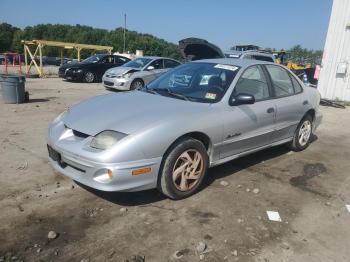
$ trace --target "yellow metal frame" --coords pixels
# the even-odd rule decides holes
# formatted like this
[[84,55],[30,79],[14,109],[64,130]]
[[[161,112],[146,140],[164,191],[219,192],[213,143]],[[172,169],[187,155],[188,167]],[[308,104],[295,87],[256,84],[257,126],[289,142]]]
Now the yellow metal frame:
[[[80,61],[80,54],[81,50],[86,49],[93,50],[93,52],[97,51],[106,51],[110,54],[112,53],[113,47],[111,46],[94,45],[86,44],[82,44],[62,42],[55,41],[39,40],[30,40],[32,41],[25,40],[20,41],[24,46],[25,61],[26,69],[26,74],[28,74],[32,66],[34,65],[40,77],[44,76],[43,68],[42,51],[45,46],[48,46],[61,48],[61,60],[63,60],[63,49],[77,49],[77,57],[79,63]],[[37,46],[33,55],[30,50],[29,45],[35,45]],[[39,51],[39,66],[34,59]],[[28,68],[28,53],[31,60]]]

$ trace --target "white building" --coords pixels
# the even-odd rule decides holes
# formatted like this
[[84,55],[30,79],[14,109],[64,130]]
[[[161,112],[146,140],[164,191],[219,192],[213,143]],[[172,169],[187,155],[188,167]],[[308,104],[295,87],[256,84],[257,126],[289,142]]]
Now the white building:
[[318,88],[323,98],[333,99],[333,100],[337,99],[345,101],[350,101],[350,85],[349,81],[350,69],[350,0],[333,0],[332,12],[331,14],[323,56],[320,75],[318,84]]

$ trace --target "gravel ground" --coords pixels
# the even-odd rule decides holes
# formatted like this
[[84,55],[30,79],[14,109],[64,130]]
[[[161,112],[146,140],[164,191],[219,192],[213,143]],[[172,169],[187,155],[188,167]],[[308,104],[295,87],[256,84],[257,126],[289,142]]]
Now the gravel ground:
[[[173,201],[165,198],[155,190],[136,193],[105,193],[86,188],[53,171],[48,162],[46,148],[46,134],[49,123],[68,106],[93,96],[108,92],[99,84],[71,83],[55,78],[51,79],[28,79],[26,85],[31,97],[30,103],[12,105],[0,103],[0,261],[204,261],[306,261],[310,262],[329,261],[350,261],[350,214],[344,206],[350,203],[349,185],[350,155],[350,109],[322,108],[324,121],[317,133],[317,138],[306,151],[296,153],[290,152],[282,146],[266,150],[211,169],[204,188],[201,192],[185,200]],[[268,219],[266,211],[278,211],[282,222],[273,222]]]

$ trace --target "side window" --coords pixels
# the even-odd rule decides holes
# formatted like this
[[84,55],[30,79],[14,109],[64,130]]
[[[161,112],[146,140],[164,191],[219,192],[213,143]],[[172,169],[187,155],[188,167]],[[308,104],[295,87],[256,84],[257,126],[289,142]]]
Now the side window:
[[110,64],[114,63],[114,59],[113,56],[107,56],[103,58],[102,63],[106,64]]
[[236,95],[240,93],[244,93],[249,94],[254,96],[256,101],[257,101],[269,98],[269,90],[267,82],[265,76],[263,72],[259,66],[252,66],[247,69],[244,72],[241,76],[236,85],[234,89],[234,95]]
[[292,95],[294,94],[294,90],[292,82],[288,72],[283,68],[279,66],[267,65],[266,64],[266,68],[269,73],[270,74],[274,90],[276,97],[280,97]]
[[177,63],[179,62],[173,60],[165,59],[164,62],[164,67],[167,68],[173,68],[179,65],[181,63]]
[[119,56],[115,56],[114,59],[115,57],[115,63],[119,64],[120,62],[122,64],[127,62],[129,60],[127,58]]
[[300,84],[295,78],[294,76],[290,75],[290,77],[291,77],[294,88],[295,93],[301,93],[303,89],[302,88]]
[[154,61],[148,66],[153,66],[155,70],[156,69],[163,69],[163,60],[161,59],[159,59]]

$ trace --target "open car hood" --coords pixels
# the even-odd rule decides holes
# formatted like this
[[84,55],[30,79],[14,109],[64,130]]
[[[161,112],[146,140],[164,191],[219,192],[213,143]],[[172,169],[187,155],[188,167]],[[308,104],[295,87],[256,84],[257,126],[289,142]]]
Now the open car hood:
[[220,48],[213,44],[203,39],[197,38],[185,38],[187,39],[180,40],[179,43],[179,47],[182,54],[187,61],[191,61],[203,59],[219,58],[223,58],[225,57],[223,53]]

